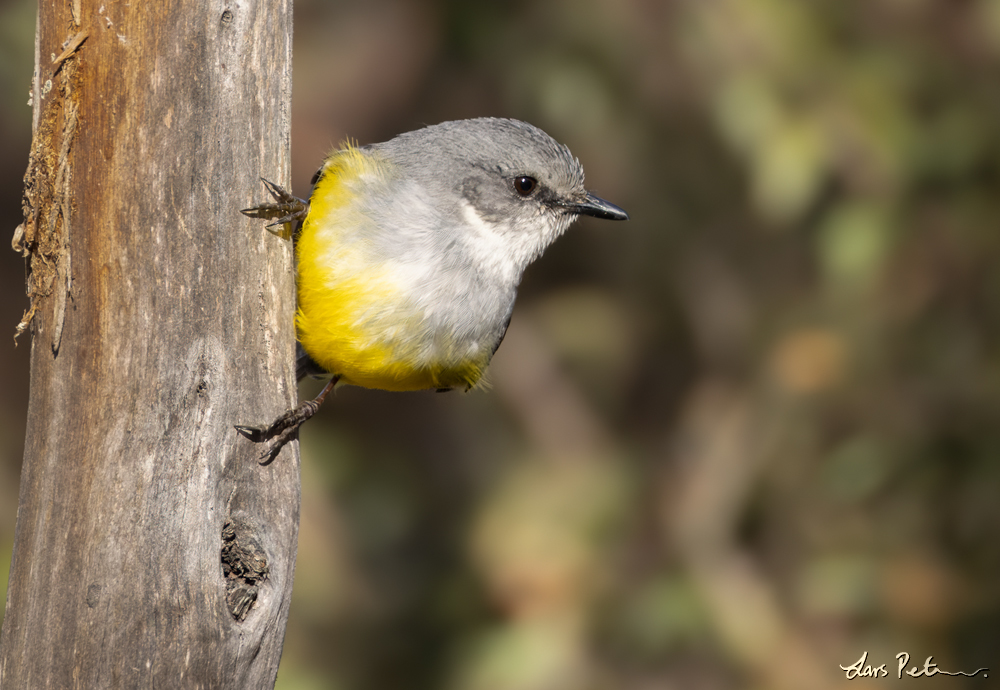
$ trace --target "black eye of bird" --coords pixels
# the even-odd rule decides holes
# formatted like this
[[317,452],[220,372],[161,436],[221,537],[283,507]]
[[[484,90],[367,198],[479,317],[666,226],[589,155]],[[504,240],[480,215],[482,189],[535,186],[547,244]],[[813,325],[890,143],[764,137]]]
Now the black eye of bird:
[[528,176],[519,176],[513,179],[514,190],[521,196],[525,197],[529,196],[537,187],[537,181],[535,178]]

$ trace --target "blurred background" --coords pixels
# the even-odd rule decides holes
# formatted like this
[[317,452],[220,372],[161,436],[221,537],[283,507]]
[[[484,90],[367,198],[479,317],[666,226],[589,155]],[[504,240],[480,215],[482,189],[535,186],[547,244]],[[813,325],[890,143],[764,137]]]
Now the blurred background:
[[[1000,659],[1000,0],[566,0],[498,3],[295,0],[293,190],[302,196],[326,153],[348,136],[364,144],[442,120],[491,115],[530,120],[570,147],[587,169],[588,188],[630,211],[628,224],[582,219],[527,272],[506,340],[490,368],[490,384],[467,394],[393,394],[342,388],[303,433],[303,508],[295,591],[278,684],[282,690],[657,690],[1000,687]],[[6,0],[0,10],[0,118],[7,153],[0,165],[0,210],[9,236],[20,221],[20,191],[29,145],[34,2]],[[26,407],[29,342],[0,339],[0,585],[7,580]],[[2,252],[0,330],[11,336],[25,306],[23,261],[8,249]],[[897,653],[921,668],[927,656],[949,672],[993,668],[989,676],[896,680]],[[842,670],[866,653],[869,665],[886,664],[889,678],[847,680]],[[263,198],[259,188],[234,199],[234,209]],[[315,395],[320,384],[307,382],[300,395]]]

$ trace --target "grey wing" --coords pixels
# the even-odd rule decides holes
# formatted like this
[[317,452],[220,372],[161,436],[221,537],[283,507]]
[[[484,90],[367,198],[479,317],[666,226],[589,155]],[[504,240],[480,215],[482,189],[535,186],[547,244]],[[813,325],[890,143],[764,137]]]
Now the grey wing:
[[504,338],[510,323],[513,309],[511,308],[503,321],[499,331],[499,335],[491,353],[491,358],[497,351]]

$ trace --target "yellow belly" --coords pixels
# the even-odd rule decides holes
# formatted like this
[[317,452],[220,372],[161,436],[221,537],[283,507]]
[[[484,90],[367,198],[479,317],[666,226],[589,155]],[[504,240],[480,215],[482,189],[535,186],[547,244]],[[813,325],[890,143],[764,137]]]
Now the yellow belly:
[[377,162],[352,148],[335,154],[313,191],[309,213],[296,243],[298,296],[297,329],[302,348],[322,367],[341,378],[344,383],[370,388],[401,391],[473,386],[481,378],[490,355],[471,352],[468,357],[457,356],[449,347],[429,347],[435,336],[427,332],[421,313],[407,296],[414,286],[401,283],[398,269],[389,263],[373,263],[358,230],[366,219],[356,216],[351,181],[361,175],[377,176],[386,173]]
[[418,347],[408,347],[405,341],[408,332],[419,333],[420,325],[415,318],[381,319],[379,328],[366,327],[372,309],[379,309],[392,299],[392,294],[384,285],[360,284],[355,280],[338,281],[331,285],[322,285],[308,279],[302,280],[300,273],[299,307],[296,320],[299,339],[305,351],[323,368],[339,376],[344,383],[369,388],[397,391],[433,389],[473,386],[481,377],[486,363],[470,359],[462,361],[446,358],[428,358]]

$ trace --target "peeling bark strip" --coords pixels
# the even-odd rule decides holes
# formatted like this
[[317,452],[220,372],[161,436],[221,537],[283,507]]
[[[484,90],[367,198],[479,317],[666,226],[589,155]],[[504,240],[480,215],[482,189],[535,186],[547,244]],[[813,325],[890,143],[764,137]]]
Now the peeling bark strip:
[[[55,302],[52,338],[50,344],[53,354],[58,353],[65,319],[67,299],[71,296],[72,280],[69,234],[73,208],[71,191],[72,169],[71,153],[79,119],[79,103],[81,88],[78,51],[88,36],[88,31],[81,31],[67,40],[63,52],[52,60],[53,69],[33,94],[41,102],[32,104],[42,112],[31,145],[28,167],[24,177],[23,209],[25,221],[15,234],[14,248],[29,259],[27,289],[30,305],[16,328],[15,339],[29,327],[39,306],[36,301],[54,294]],[[36,83],[42,73],[38,70],[35,77]]]
[[81,31],[67,41],[66,47],[60,55],[53,59],[53,64],[57,73],[65,60],[76,52],[89,35],[88,31]]
[[229,520],[223,525],[222,536],[221,561],[223,576],[226,582],[227,602],[230,613],[238,621],[243,621],[258,598],[258,584],[267,579],[270,570],[263,548],[251,533],[248,525],[238,521]]

